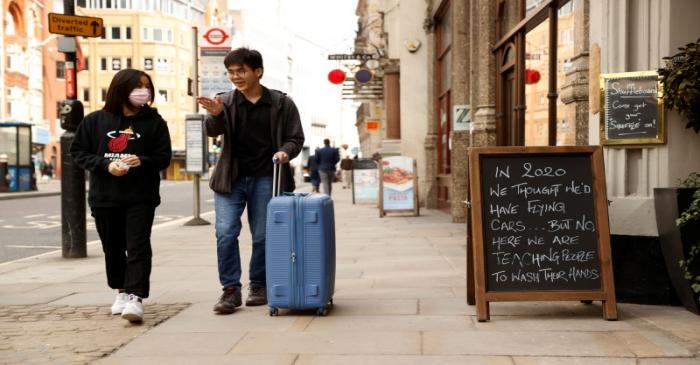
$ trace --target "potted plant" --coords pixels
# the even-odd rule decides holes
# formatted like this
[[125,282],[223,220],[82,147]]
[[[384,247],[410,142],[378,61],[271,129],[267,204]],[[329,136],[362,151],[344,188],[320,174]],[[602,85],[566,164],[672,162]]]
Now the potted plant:
[[694,43],[690,43],[683,47],[679,48],[680,52],[670,57],[664,57],[666,67],[658,70],[663,90],[663,100],[664,104],[667,109],[674,109],[687,121],[686,128],[692,128],[696,133],[700,133],[700,38]]
[[[694,172],[677,188],[654,188],[656,217],[662,251],[670,278],[679,297],[686,308],[696,314],[700,314],[700,221],[700,174]],[[667,66],[658,70],[663,87],[663,100],[666,108],[675,110],[687,121],[686,128],[692,128],[696,133],[700,133],[700,40],[680,48],[680,52],[673,56],[664,58]]]

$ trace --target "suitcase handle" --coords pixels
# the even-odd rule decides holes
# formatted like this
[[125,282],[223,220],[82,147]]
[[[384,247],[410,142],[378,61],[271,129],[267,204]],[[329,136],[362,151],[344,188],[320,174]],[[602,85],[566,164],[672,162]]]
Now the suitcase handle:
[[281,178],[280,174],[281,170],[281,164],[280,164],[278,159],[276,158],[272,158],[273,164],[273,188],[272,197],[276,197],[280,195],[281,183]]

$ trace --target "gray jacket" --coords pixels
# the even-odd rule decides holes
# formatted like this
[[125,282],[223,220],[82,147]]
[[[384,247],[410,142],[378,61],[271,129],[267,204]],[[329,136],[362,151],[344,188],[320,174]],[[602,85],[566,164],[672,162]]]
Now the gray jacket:
[[[235,127],[236,108],[235,95],[238,91],[234,90],[218,95],[224,103],[224,111],[217,116],[207,115],[205,119],[205,126],[208,137],[215,137],[223,134],[222,146],[223,150],[220,158],[209,181],[210,188],[217,193],[230,193],[234,182],[238,176],[238,160],[232,156]],[[282,92],[270,89],[270,95],[272,99],[272,106],[270,111],[271,121],[271,137],[275,151],[285,151],[291,160],[300,153],[305,139],[299,114],[296,106],[293,101]],[[294,179],[289,164],[283,164],[281,170],[281,192],[292,192],[295,188]]]

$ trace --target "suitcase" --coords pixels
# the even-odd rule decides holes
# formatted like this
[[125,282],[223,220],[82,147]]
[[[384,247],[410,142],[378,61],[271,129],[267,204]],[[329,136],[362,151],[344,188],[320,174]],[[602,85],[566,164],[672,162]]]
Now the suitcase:
[[267,297],[270,316],[276,316],[279,309],[307,310],[316,309],[318,315],[326,315],[332,306],[335,282],[335,231],[333,202],[328,195],[299,193],[285,193],[279,197],[279,165],[275,164],[273,196],[267,207],[266,244],[265,248],[266,262]]

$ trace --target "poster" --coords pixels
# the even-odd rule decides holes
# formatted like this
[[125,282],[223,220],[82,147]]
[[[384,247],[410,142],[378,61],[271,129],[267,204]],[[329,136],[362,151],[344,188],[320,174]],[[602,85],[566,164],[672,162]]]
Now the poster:
[[383,206],[383,210],[414,210],[414,159],[401,156],[395,156],[393,157],[388,157],[382,160]]
[[379,185],[378,176],[378,172],[375,167],[374,169],[360,169],[354,170],[354,180],[355,198],[358,200],[370,200],[376,203],[378,196]]

